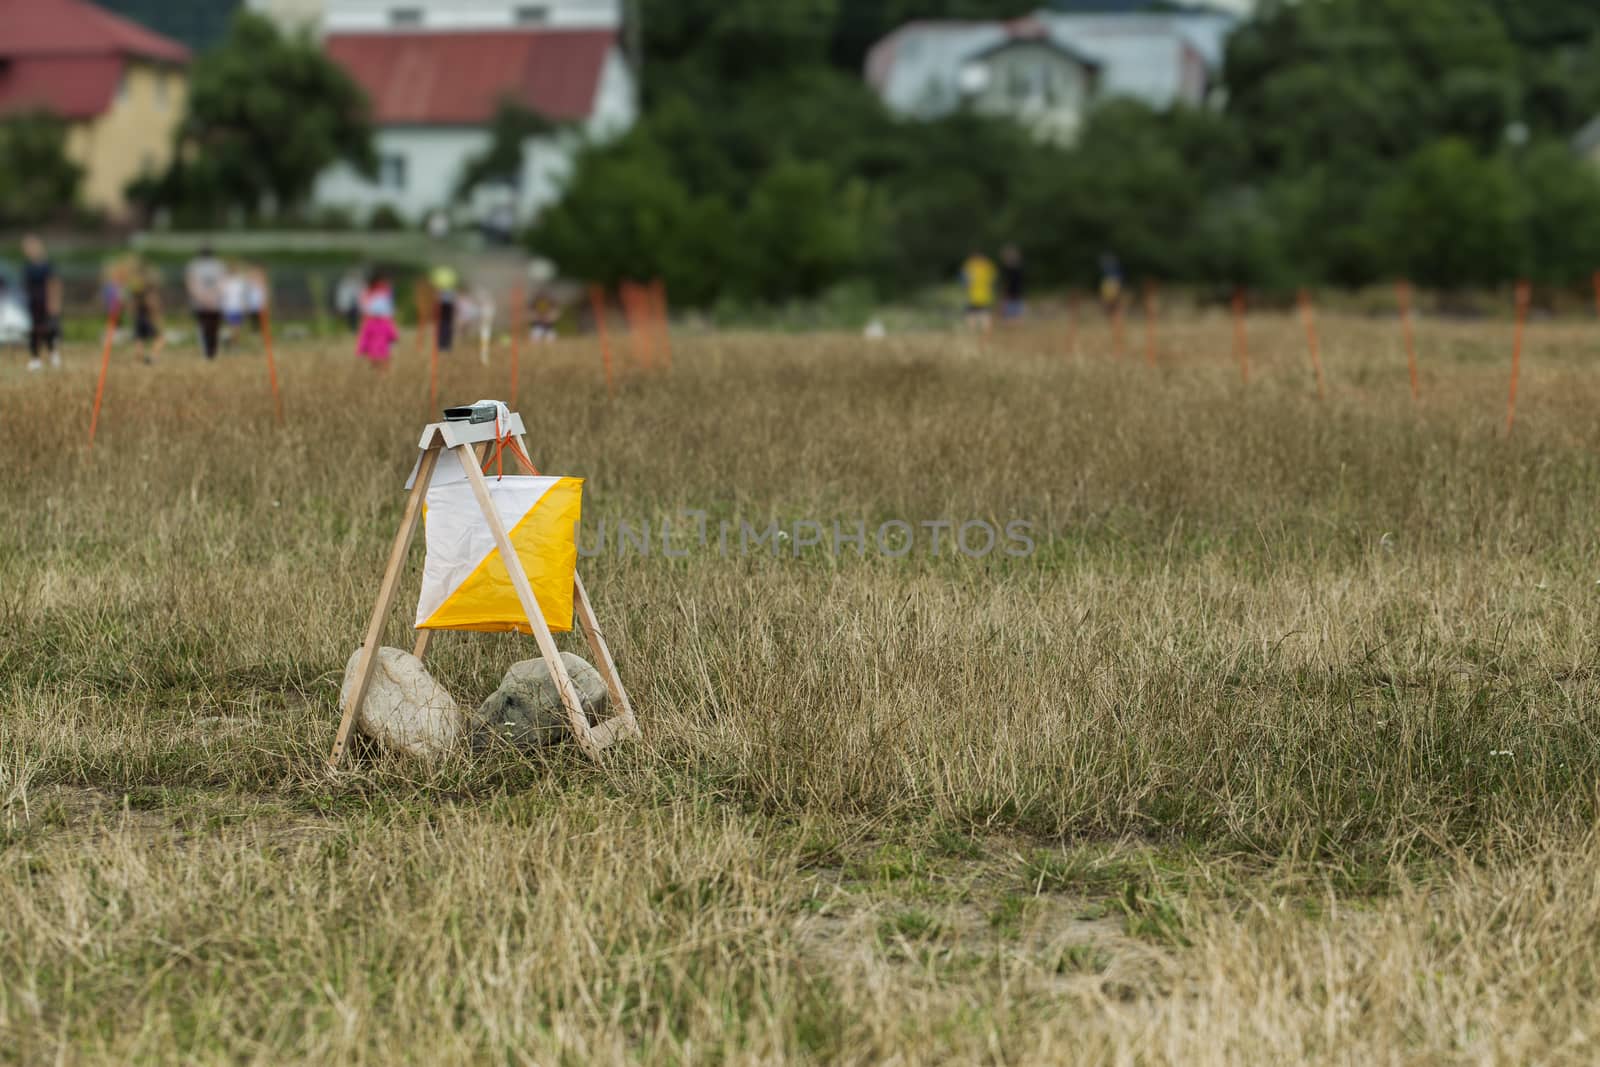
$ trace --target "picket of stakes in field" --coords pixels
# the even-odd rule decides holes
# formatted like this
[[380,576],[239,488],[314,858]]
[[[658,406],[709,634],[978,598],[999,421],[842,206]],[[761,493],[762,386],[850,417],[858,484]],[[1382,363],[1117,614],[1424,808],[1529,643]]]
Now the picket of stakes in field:
[[[670,371],[672,359],[668,302],[664,284],[657,278],[648,284],[623,281],[619,286],[619,303],[627,328],[630,355],[635,366],[650,371],[658,368]],[[440,370],[437,307],[426,284],[419,282],[415,294],[418,315],[415,329],[419,356],[426,354],[429,368],[429,412],[439,409]],[[109,306],[101,340],[100,363],[90,414],[86,445],[92,452],[98,430],[116,336],[121,325],[124,302],[116,298]],[[525,292],[518,286],[511,294],[508,345],[509,397],[518,396],[521,349],[525,324]],[[588,294],[602,357],[602,369],[608,395],[616,395],[607,317],[609,313],[603,286],[590,285]],[[284,415],[273,342],[269,299],[261,309],[261,336],[275,421],[282,426]]]
[[[1515,286],[1513,340],[1505,428],[1508,437],[1514,428],[1517,395],[1527,322],[1532,300],[1532,284],[1524,279]],[[1307,351],[1318,398],[1328,397],[1313,296],[1303,287],[1296,293],[1296,308],[1305,332]],[[1407,358],[1408,378],[1413,402],[1421,399],[1418,361],[1413,324],[1413,286],[1403,279],[1396,285],[1398,314]],[[1229,303],[1233,325],[1233,348],[1243,384],[1249,384],[1250,372],[1246,295],[1242,288],[1236,289]],[[1159,307],[1155,282],[1145,282],[1142,299],[1145,322],[1145,353],[1147,365],[1153,367],[1157,364]],[[1111,310],[1111,350],[1114,359],[1121,360],[1125,354],[1123,305],[1120,299]],[[1078,301],[1069,296],[1067,333],[1069,350],[1076,351],[1078,342]],[[1600,318],[1600,270],[1594,276],[1596,315]]]
[[[647,283],[621,281],[615,297],[624,323],[629,361],[637,369],[671,371],[672,357],[667,296],[660,278]],[[436,306],[425,283],[419,282],[415,296],[418,313],[415,330],[418,356],[427,358],[429,411],[438,409],[441,367]],[[1513,338],[1505,426],[1507,436],[1513,431],[1526,327],[1532,296],[1531,282],[1519,281],[1515,289]],[[1409,386],[1413,401],[1422,400],[1414,314],[1414,289],[1409,281],[1396,282],[1396,308],[1406,356]],[[602,374],[608,396],[615,396],[616,380],[609,319],[611,312],[604,286],[589,284],[587,298],[600,353]],[[114,301],[108,311],[102,338],[100,366],[91,408],[87,442],[91,451],[97,435],[115,339],[122,317],[122,301]],[[1303,328],[1311,375],[1319,399],[1326,399],[1328,390],[1312,292],[1303,288],[1296,293],[1296,309]],[[527,326],[524,289],[518,287],[511,292],[508,350],[509,396],[518,396],[522,347]],[[1233,353],[1243,385],[1250,384],[1249,299],[1242,286],[1234,292],[1229,304],[1233,328]],[[1161,353],[1159,288],[1153,280],[1142,285],[1145,363],[1154,368]],[[282,426],[284,414],[273,344],[269,303],[261,312],[261,336],[275,421]],[[1127,354],[1126,301],[1118,299],[1109,309],[1110,357],[1120,362]],[[1081,351],[1081,295],[1072,290],[1066,295],[1065,338],[1067,352]],[[1593,277],[1596,315],[1600,319],[1600,270]]]

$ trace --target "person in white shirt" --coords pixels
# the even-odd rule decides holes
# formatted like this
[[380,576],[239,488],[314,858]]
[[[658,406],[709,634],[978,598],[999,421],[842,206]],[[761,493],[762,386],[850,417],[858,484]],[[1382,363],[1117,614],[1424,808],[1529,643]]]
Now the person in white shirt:
[[205,359],[215,359],[219,347],[223,305],[223,290],[227,269],[208,246],[202,248],[198,256],[189,262],[185,274],[185,282],[191,306],[197,321]]

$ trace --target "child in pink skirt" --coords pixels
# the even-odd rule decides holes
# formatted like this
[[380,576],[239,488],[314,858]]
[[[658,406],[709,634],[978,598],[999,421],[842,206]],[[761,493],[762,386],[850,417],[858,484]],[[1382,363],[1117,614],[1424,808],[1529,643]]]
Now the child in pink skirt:
[[357,352],[380,368],[387,367],[393,345],[399,336],[394,323],[394,299],[389,281],[382,272],[374,272],[360,302],[363,318],[357,340]]

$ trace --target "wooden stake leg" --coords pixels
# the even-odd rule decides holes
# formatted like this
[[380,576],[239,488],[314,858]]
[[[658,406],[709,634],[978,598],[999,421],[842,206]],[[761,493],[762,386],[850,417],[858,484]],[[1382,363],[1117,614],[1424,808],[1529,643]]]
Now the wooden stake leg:
[[328,760],[330,769],[336,769],[344,753],[355,715],[364,702],[377,664],[377,653],[384,625],[393,606],[405,560],[422,513],[423,502],[440,454],[438,448],[429,448],[423,455],[390,556],[367,632],[357,672],[356,683],[343,710],[333,747]]
[[607,727],[620,724],[617,738],[639,735],[639,731],[632,707],[580,577],[574,573],[574,597],[576,614],[595,661],[595,665],[605,680],[616,715],[602,726]]
[[[631,703],[609,650],[580,576],[574,571],[574,597],[575,613],[595,661],[595,665],[606,683],[612,704],[618,713],[611,719],[593,728],[599,747],[604,747],[613,741],[640,735]],[[524,456],[530,455],[524,436],[520,434],[515,438]]]
[[555,682],[574,737],[582,751],[592,759],[598,759],[603,745],[590,728],[575,689],[507,531],[494,505],[485,479],[474,458],[472,451],[464,444],[454,449],[492,534],[520,603],[524,610],[541,653]]

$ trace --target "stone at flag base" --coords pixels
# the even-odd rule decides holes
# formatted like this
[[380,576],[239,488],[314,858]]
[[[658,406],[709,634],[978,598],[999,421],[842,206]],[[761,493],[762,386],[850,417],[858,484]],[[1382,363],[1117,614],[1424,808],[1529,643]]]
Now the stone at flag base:
[[[475,712],[469,714],[473,748],[481,750],[497,740],[525,750],[569,739],[571,735],[566,713],[548,666],[542,659],[529,659],[514,664],[506,674],[500,686]],[[579,696],[580,705],[591,726],[606,719],[608,695],[604,681],[595,667],[573,653],[561,652],[563,663]]]
[[[424,518],[426,556],[415,626],[420,629],[532,633],[532,629],[465,472],[440,467],[427,491]],[[537,603],[552,633],[572,629],[577,524],[581,513],[582,479],[538,476],[489,477],[488,493],[522,564]]]
[[[357,728],[387,750],[414,757],[435,758],[448,752],[459,741],[463,725],[463,716],[450,694],[427,672],[421,661],[408,652],[390,646],[377,649],[377,665],[365,700],[356,721]],[[347,702],[363,652],[359,647],[348,660],[340,698],[341,706]]]

